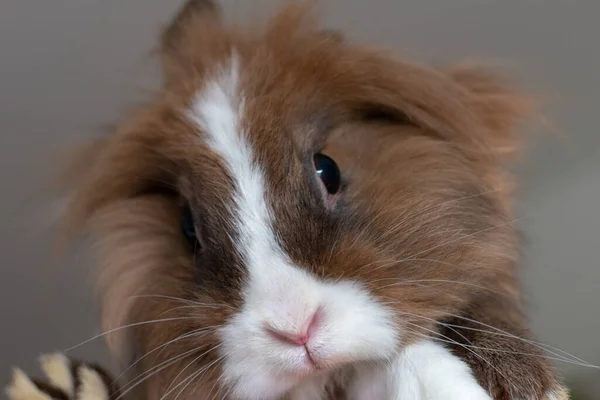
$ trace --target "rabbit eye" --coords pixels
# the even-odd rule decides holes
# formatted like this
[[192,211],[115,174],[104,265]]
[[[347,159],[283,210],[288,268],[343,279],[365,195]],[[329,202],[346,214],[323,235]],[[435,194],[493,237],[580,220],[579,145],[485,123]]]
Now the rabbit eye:
[[197,241],[197,236],[193,216],[191,210],[189,206],[183,206],[181,213],[181,226],[182,232],[187,239],[191,242]]
[[317,153],[314,157],[314,163],[315,169],[325,188],[330,195],[334,195],[339,191],[341,184],[341,176],[339,168],[333,159],[321,153]]

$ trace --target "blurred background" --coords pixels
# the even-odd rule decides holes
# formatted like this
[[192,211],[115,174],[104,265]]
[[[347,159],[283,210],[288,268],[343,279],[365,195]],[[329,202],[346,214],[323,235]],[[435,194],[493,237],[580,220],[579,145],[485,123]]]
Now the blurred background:
[[[57,162],[57,153],[65,146],[97,134],[105,125],[115,122],[122,110],[144,97],[144,91],[157,85],[155,62],[150,55],[158,32],[183,2],[179,0],[1,0],[0,13],[0,277],[0,385],[6,384],[13,364],[35,372],[35,359],[40,353],[67,348],[98,334],[88,274],[91,264],[82,253],[56,269],[51,262],[52,217],[58,202],[43,191]],[[353,39],[391,47],[411,59],[444,64],[472,57],[500,62],[528,88],[550,94],[555,100],[547,111],[560,136],[550,136],[532,146],[529,163],[519,169],[521,183],[520,202],[521,226],[526,235],[523,278],[534,329],[540,340],[600,366],[600,135],[596,118],[600,118],[600,23],[600,0],[323,0],[324,20],[329,27],[345,29]],[[600,399],[600,370],[557,363],[583,399]],[[272,9],[277,0],[226,0],[222,2],[228,19],[243,20]],[[100,339],[73,350],[75,356],[106,362],[107,357]]]

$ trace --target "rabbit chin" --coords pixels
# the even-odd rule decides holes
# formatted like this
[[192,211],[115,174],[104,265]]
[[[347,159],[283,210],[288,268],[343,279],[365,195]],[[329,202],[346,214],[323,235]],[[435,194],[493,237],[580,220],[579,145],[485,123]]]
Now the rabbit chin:
[[261,399],[320,400],[330,399],[337,387],[342,390],[348,400],[400,400],[404,399],[419,400],[491,400],[490,396],[477,382],[467,364],[461,360],[440,344],[430,340],[423,341],[406,346],[401,352],[385,363],[363,363],[349,364],[337,369],[321,371],[313,371],[311,375],[299,381],[282,373],[274,373],[265,368],[256,368],[247,371],[244,377],[239,376],[232,389],[233,398],[247,400]]

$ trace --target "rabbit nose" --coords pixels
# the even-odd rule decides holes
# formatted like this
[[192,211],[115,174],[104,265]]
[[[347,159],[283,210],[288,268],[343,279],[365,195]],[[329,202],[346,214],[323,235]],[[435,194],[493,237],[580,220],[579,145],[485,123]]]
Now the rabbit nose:
[[298,346],[302,346],[306,345],[315,332],[319,317],[319,310],[317,310],[307,321],[306,323],[302,324],[302,328],[298,330],[289,330],[281,329],[271,326],[266,327],[267,332],[277,340],[290,344]]
[[309,341],[309,336],[308,332],[304,333],[287,332],[283,331],[276,330],[271,328],[267,328],[268,332],[275,338],[280,341],[290,344],[298,346],[303,346]]

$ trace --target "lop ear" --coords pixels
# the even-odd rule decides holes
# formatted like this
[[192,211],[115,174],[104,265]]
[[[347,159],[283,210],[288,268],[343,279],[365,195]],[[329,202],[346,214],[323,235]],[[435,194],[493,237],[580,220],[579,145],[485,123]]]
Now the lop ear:
[[533,122],[536,112],[536,102],[534,98],[518,89],[515,84],[497,71],[471,63],[458,65],[446,70],[451,79],[465,89],[471,108],[485,125],[486,129],[484,140],[500,158],[514,159],[519,156],[524,146],[526,136],[523,131],[524,123]]

